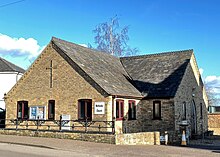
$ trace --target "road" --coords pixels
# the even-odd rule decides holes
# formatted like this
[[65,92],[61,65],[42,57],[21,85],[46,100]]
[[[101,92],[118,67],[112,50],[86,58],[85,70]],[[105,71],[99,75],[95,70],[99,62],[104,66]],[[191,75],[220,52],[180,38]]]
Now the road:
[[14,144],[0,143],[0,157],[67,157],[88,156],[90,155],[85,153],[79,152],[74,152],[62,150],[46,148],[43,148],[31,146],[27,146],[19,145]]
[[30,146],[21,145],[5,143],[0,143],[0,157],[62,157],[75,157],[79,156],[81,157],[88,156],[99,157],[110,156],[108,157],[123,156],[132,157],[136,156],[159,157],[157,156],[170,157],[196,157],[194,156],[205,157],[220,156],[220,150],[212,150],[193,148],[185,147],[163,146],[120,146],[105,144],[99,145],[101,144],[94,143],[94,145],[88,144],[87,146],[87,142],[84,142],[84,145],[73,146],[72,149],[64,149],[48,147]]
[[[214,140],[210,140],[203,142],[198,140],[194,141],[194,145],[189,146],[185,147],[176,146],[152,145],[133,145],[135,146],[109,144],[89,142],[83,141],[79,141],[67,139],[48,138],[38,137],[21,136],[11,135],[0,135],[0,157],[52,157],[50,156],[57,157],[61,156],[64,157],[75,157],[79,156],[82,157],[86,156],[99,157],[115,157],[120,156],[131,157],[161,157],[159,156],[168,157],[210,157],[215,156],[220,157],[220,139]],[[204,143],[208,144],[202,145]],[[193,144],[193,141],[190,142]]]

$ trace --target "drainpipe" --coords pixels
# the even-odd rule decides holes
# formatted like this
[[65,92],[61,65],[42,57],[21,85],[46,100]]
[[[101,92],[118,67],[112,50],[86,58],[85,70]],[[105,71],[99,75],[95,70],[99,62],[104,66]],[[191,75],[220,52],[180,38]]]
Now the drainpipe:
[[18,71],[16,77],[16,83],[18,81],[18,77],[19,73]]

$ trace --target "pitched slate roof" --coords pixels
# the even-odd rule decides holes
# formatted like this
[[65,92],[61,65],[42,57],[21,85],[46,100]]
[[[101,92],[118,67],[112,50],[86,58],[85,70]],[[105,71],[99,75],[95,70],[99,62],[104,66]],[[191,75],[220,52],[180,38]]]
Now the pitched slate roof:
[[124,57],[120,59],[125,69],[133,79],[134,84],[141,93],[146,97],[151,98],[155,98],[174,97],[179,86],[191,57],[193,53],[193,50],[185,50],[183,51],[169,52],[156,54],[139,56],[129,57]]
[[0,72],[17,72],[24,73],[25,71],[25,70],[19,67],[12,63],[11,63],[4,59],[0,57]]
[[130,83],[131,79],[123,67],[121,63],[119,58],[113,56],[105,53],[96,51],[88,48],[77,45],[73,43],[69,42],[53,37],[52,40],[53,47],[81,76],[95,88],[99,91],[105,94],[110,95],[116,95],[129,96],[142,97],[141,93]]

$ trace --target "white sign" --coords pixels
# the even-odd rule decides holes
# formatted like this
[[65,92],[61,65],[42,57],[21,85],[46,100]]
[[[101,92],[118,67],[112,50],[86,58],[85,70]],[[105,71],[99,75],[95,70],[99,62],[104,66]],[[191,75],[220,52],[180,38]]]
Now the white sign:
[[70,115],[62,115],[62,121],[61,130],[71,130],[70,123]]
[[95,114],[105,114],[105,102],[95,102]]
[[165,136],[160,136],[160,141],[163,141],[161,142],[165,141]]

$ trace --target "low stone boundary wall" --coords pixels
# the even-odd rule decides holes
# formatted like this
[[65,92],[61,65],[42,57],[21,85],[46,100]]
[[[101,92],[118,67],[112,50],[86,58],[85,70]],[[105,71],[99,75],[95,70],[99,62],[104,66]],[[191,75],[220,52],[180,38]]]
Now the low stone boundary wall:
[[42,137],[54,138],[69,139],[85,141],[101,143],[104,143],[115,144],[115,135],[109,134],[93,134],[81,133],[77,133],[59,132],[55,132],[43,131],[39,131],[21,130],[11,130],[3,129],[5,130],[0,130],[0,134],[11,135],[25,136]]
[[115,140],[115,144],[118,145],[160,145],[160,132],[139,132],[141,133],[136,133],[120,134],[116,134]]
[[143,132],[139,133],[119,134],[115,134],[117,135],[109,134],[96,134],[82,133],[62,132],[39,131],[23,130],[12,130],[2,129],[1,131],[0,129],[0,134],[11,135],[25,136],[40,137],[54,138],[69,139],[85,141],[101,143],[106,143],[120,145],[160,145],[160,133],[158,132]]

